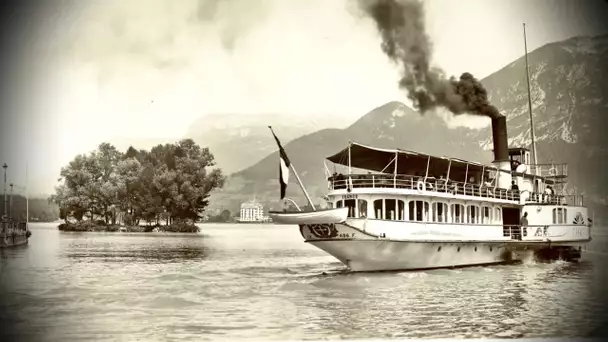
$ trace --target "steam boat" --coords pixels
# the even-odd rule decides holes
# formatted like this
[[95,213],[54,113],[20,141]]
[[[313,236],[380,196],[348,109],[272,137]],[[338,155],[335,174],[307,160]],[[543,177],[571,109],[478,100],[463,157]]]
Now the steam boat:
[[[305,241],[325,251],[345,264],[353,271],[380,271],[421,269],[479,265],[517,261],[529,259],[578,261],[584,247],[591,239],[592,221],[580,195],[566,195],[568,171],[566,164],[538,164],[537,158],[531,100],[524,23],[524,36],[533,161],[527,148],[508,148],[506,116],[491,117],[494,160],[491,165],[397,149],[392,150],[376,148],[352,142],[344,149],[327,159],[335,164],[349,167],[347,174],[328,176],[327,209],[317,211],[275,134],[280,153],[281,163],[280,173],[281,195],[283,199],[291,168],[311,207],[312,211],[284,212],[269,212],[275,224],[297,224]],[[354,173],[353,168],[367,170],[363,175]]]
[[[26,196],[26,218],[25,222],[19,221],[12,217],[12,195],[13,183],[10,184],[11,190],[9,200],[7,200],[7,176],[6,174],[8,166],[5,162],[2,167],[4,170],[4,181],[3,202],[4,210],[3,214],[0,218],[0,248],[4,248],[18,246],[27,244],[28,240],[31,235],[31,231],[28,229],[29,215],[29,196]],[[11,205],[11,210],[9,210],[9,202]]]
[[2,221],[0,221],[0,248],[10,247],[24,245],[28,243],[28,240],[32,233],[28,229],[27,222],[19,222],[3,217]]
[[[327,159],[336,164],[348,166],[349,172],[345,175],[334,175],[327,178],[329,191],[326,198],[329,209],[301,212],[270,212],[275,224],[297,224],[305,241],[325,251],[345,264],[353,271],[407,270],[490,264],[521,260],[528,258],[578,260],[581,256],[582,247],[591,240],[592,221],[581,196],[561,194],[567,182],[567,164],[531,164],[529,150],[525,148],[508,148],[505,116],[491,119],[495,159],[491,165],[397,149],[391,150],[376,148],[352,142],[346,148]],[[368,170],[367,174],[353,174],[352,168]],[[525,214],[528,224],[519,224]]]

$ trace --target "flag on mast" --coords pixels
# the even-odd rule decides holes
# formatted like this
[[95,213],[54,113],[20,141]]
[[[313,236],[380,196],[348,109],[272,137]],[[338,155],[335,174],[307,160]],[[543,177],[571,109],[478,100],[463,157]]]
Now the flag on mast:
[[280,158],[279,177],[280,183],[280,200],[284,199],[287,185],[289,181],[290,167],[291,163],[288,157],[279,140],[270,126],[269,127],[277,143],[279,148]]

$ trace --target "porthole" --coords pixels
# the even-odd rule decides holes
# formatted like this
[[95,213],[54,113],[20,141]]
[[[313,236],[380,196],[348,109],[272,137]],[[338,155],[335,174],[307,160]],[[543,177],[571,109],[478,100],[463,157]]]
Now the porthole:
[[490,252],[494,249],[491,247],[489,247]]
[[460,252],[461,248],[462,247],[458,247],[457,250],[457,252]]
[[477,247],[476,248],[475,246],[474,251],[477,252]]
[[437,250],[439,253],[441,250],[441,246],[439,246]]

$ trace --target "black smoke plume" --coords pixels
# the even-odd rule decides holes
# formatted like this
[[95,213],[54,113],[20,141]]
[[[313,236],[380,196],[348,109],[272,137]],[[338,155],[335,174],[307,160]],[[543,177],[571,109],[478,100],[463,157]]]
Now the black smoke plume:
[[431,67],[430,62],[432,51],[432,46],[430,40],[425,31],[424,11],[422,3],[416,0],[359,0],[359,5],[375,22],[382,39],[382,49],[390,59],[402,67],[402,77],[399,84],[400,88],[405,89],[416,108],[423,113],[436,107],[441,106],[445,107],[455,114],[470,114],[487,116],[493,118],[502,116],[497,109],[488,102],[487,92],[480,82],[469,73],[462,74],[459,79],[452,77],[448,79],[441,69]]

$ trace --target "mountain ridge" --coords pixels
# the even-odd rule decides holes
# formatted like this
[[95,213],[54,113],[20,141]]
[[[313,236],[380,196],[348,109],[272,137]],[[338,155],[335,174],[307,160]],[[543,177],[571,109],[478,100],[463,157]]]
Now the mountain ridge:
[[[601,114],[608,105],[604,96],[608,91],[602,80],[608,76],[608,69],[600,62],[608,59],[608,34],[592,37],[575,37],[559,42],[549,43],[529,53],[530,78],[539,162],[558,161],[574,165],[571,169],[573,187],[598,202],[608,202],[608,188],[602,178],[604,172],[608,172],[601,161],[607,159],[606,140],[600,129],[606,117]],[[421,114],[398,102],[392,101],[374,109],[343,129],[323,130],[305,134],[285,143],[280,132],[276,132],[309,192],[318,199],[326,190],[323,161],[326,157],[344,148],[349,140],[378,147],[399,148],[487,163],[491,162],[492,139],[490,125],[479,129],[463,127],[448,127],[448,122],[436,113]],[[491,101],[507,118],[509,145],[528,147],[530,142],[529,116],[525,75],[525,60],[523,55],[482,80]],[[234,173],[229,177],[225,188],[211,197],[221,205],[235,211],[243,198],[264,197],[266,208],[278,205],[278,150],[275,143],[273,151],[254,165]],[[297,184],[289,184],[286,196],[302,201],[303,197]]]

